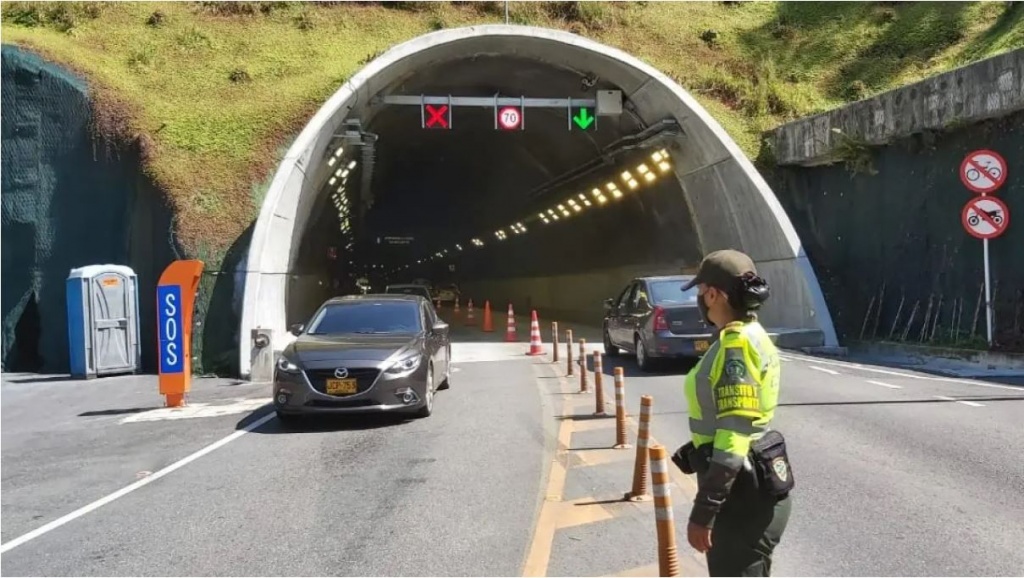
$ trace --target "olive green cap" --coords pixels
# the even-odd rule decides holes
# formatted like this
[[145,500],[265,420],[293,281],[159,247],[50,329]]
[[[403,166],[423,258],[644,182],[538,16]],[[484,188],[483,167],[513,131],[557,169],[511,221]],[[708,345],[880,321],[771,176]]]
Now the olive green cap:
[[682,290],[687,290],[699,284],[705,284],[726,291],[730,290],[736,280],[748,272],[757,274],[754,263],[750,257],[744,253],[730,249],[715,251],[705,256],[695,277],[683,286]]

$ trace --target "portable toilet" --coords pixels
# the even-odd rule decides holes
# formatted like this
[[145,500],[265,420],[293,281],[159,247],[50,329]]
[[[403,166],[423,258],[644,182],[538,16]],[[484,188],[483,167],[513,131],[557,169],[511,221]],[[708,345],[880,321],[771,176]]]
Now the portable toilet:
[[99,376],[137,372],[139,368],[141,354],[137,275],[130,267],[117,265],[91,265],[71,270],[66,282],[66,293],[71,373],[73,377],[89,379]]

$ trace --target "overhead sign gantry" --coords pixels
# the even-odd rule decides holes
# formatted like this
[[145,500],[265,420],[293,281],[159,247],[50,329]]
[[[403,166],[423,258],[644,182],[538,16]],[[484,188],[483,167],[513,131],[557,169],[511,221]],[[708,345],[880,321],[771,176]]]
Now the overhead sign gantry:
[[597,129],[597,116],[616,116],[622,113],[622,92],[617,90],[598,91],[597,98],[529,98],[524,96],[514,97],[483,97],[469,96],[387,95],[380,100],[386,105],[420,106],[421,111],[421,129],[451,130],[453,126],[453,112],[456,107],[492,108],[494,112],[494,129],[504,131],[525,130],[526,108],[553,108],[566,110],[566,130],[592,131]]

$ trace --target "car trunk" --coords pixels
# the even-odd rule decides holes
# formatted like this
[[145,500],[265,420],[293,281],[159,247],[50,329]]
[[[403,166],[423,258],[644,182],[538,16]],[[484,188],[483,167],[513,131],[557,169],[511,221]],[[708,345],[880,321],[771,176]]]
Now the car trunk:
[[703,323],[699,309],[695,306],[691,305],[679,305],[675,306],[661,306],[665,313],[665,318],[671,333],[676,335],[689,334],[709,334],[713,332],[712,328]]

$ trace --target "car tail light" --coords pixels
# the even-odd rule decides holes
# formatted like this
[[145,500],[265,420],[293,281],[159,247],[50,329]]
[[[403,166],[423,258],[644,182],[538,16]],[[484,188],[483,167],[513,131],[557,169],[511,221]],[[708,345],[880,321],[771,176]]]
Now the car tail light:
[[654,329],[657,331],[665,331],[669,330],[669,326],[665,317],[665,310],[660,307],[654,307]]

